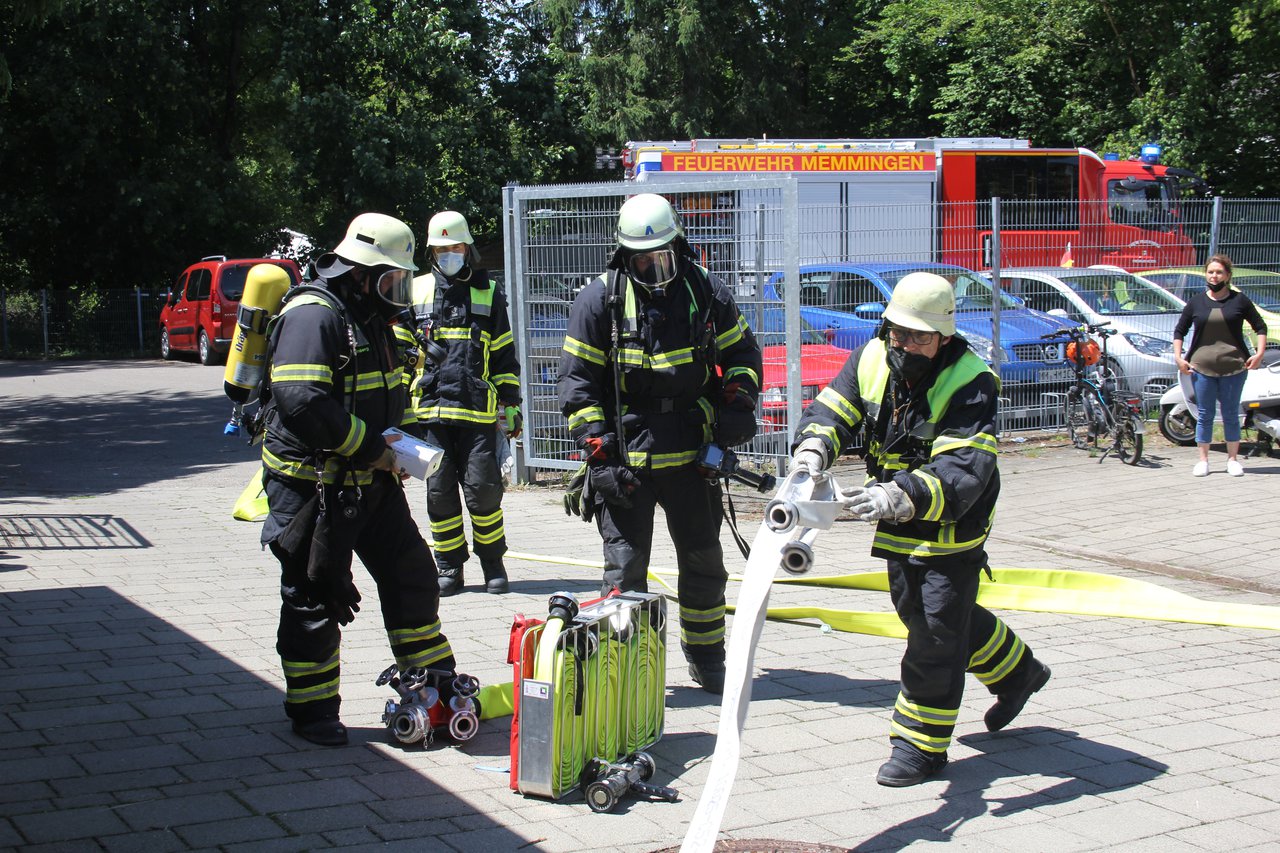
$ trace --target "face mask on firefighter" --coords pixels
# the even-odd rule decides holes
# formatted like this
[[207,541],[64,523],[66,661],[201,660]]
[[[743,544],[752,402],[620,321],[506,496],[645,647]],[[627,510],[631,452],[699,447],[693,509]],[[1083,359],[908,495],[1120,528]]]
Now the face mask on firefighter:
[[629,277],[638,284],[650,288],[660,288],[674,280],[678,270],[677,259],[674,250],[669,247],[645,252],[634,252],[627,258],[627,268]]
[[448,277],[452,277],[458,274],[462,269],[465,263],[465,252],[442,252],[435,255],[436,263],[442,273]]
[[407,270],[399,269],[392,269],[381,274],[376,283],[376,291],[384,302],[399,309],[408,306],[410,299],[411,273]]

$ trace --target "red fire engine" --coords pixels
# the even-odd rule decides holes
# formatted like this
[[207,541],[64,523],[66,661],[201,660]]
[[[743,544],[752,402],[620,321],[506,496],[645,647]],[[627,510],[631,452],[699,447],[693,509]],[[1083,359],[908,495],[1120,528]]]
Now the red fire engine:
[[[728,139],[627,143],[622,157],[627,179],[654,183],[713,174],[795,174],[799,183],[799,204],[808,209],[807,249],[824,257],[847,259],[872,252],[935,260],[981,270],[992,267],[993,198],[1000,198],[1001,266],[1114,264],[1134,271],[1195,263],[1194,249],[1178,220],[1176,170],[1146,162],[1109,160],[1083,148],[1036,149],[1026,140],[994,138],[929,138],[925,139],[774,140]],[[840,221],[823,223],[823,210]]]

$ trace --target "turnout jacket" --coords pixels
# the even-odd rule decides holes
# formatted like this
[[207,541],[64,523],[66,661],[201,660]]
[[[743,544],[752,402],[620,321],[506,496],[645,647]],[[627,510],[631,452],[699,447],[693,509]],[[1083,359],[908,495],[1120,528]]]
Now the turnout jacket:
[[481,269],[472,269],[468,280],[449,279],[434,271],[414,278],[412,294],[413,311],[418,327],[445,350],[446,356],[437,364],[424,356],[411,388],[416,414],[420,421],[475,426],[496,424],[498,405],[520,407],[519,371],[510,324],[506,292]]
[[268,473],[315,482],[319,463],[325,483],[368,484],[373,479],[369,465],[380,457],[387,446],[382,431],[397,426],[414,435],[419,433],[405,387],[404,351],[390,326],[370,309],[343,303],[337,296],[301,291],[288,299],[273,329],[269,376],[271,401],[267,416],[262,459]]
[[923,564],[979,549],[988,535],[999,490],[996,430],[999,379],[959,336],[942,348],[933,370],[911,389],[891,375],[886,359],[886,343],[877,337],[855,351],[829,386],[823,389],[806,411],[797,429],[796,444],[813,436],[823,440],[831,460],[856,442],[859,429],[865,434],[866,484],[893,481],[907,493],[916,509],[914,518],[907,523],[879,522],[873,542],[872,554],[886,559]]
[[[625,274],[616,270],[592,280],[578,295],[571,310],[559,365],[558,403],[579,446],[589,437],[618,433],[614,365],[616,358],[623,428],[627,442],[625,464],[657,470],[693,463],[699,448],[711,440],[721,384],[735,383],[754,400],[759,396],[762,361],[760,348],[728,289],[701,267],[689,264],[681,277],[667,286],[663,299],[652,299],[646,288],[635,286]],[[617,301],[609,306],[609,282],[616,281]],[[613,326],[618,323],[619,346],[614,353]]]

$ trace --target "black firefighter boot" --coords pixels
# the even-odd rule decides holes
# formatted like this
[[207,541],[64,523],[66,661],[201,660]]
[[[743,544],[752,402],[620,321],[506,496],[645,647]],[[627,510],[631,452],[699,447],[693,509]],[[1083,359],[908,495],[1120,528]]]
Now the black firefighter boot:
[[708,693],[719,695],[723,693],[726,671],[723,659],[688,657],[689,673],[692,680]]
[[462,565],[455,566],[438,561],[438,573],[439,593],[442,598],[454,595],[462,591],[464,582]]
[[485,581],[486,592],[493,594],[506,594],[509,590],[508,579],[502,558],[501,557],[482,561],[481,565]]
[[997,694],[997,701],[985,714],[984,721],[987,729],[993,732],[1004,728],[1019,714],[1032,694],[1044,687],[1052,674],[1048,666],[1033,658],[1027,670],[1026,676],[1017,688]]
[[927,753],[895,737],[892,741],[892,750],[890,759],[879,768],[876,778],[878,784],[891,787],[906,787],[918,784],[940,771],[946,764],[948,760],[946,752],[938,753]]

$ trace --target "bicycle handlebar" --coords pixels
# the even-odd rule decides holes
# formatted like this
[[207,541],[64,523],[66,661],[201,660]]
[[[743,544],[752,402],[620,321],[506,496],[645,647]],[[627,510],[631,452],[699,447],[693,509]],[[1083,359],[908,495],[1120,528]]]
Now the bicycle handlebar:
[[1111,325],[1108,321],[1096,324],[1085,324],[1081,326],[1057,330],[1040,336],[1041,340],[1052,340],[1064,338],[1075,340],[1082,339],[1087,334],[1094,334],[1106,337],[1118,334],[1118,330],[1107,328]]

